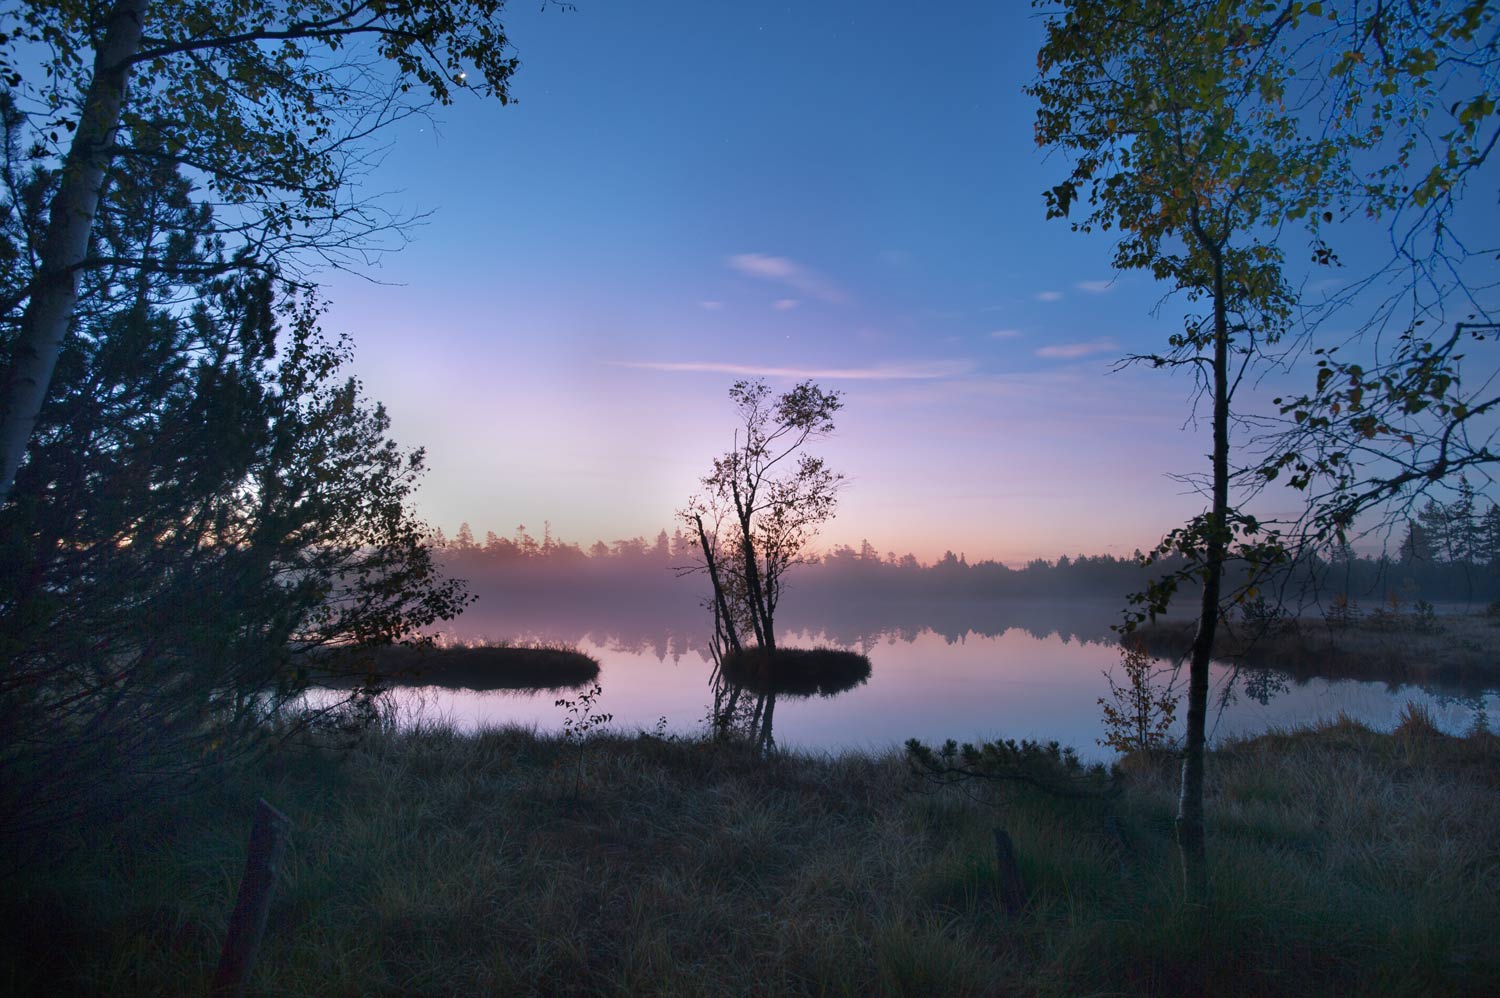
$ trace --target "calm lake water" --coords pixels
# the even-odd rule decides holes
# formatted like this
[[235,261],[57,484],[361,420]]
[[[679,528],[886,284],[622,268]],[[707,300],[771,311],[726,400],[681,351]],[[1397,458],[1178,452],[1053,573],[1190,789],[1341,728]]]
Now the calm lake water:
[[[961,604],[942,602],[886,608],[861,604],[802,608],[800,617],[789,614],[779,642],[788,646],[834,645],[864,651],[873,665],[868,683],[832,697],[777,698],[775,740],[783,747],[814,750],[887,749],[915,737],[926,741],[1031,738],[1072,744],[1084,758],[1109,759],[1113,751],[1101,747],[1100,697],[1109,695],[1108,671],[1120,677],[1118,650],[1108,628],[1118,618],[1119,602],[1029,603],[1022,601]],[[667,732],[701,732],[711,699],[709,662],[695,607],[671,607],[656,615],[649,606],[544,608],[517,599],[482,602],[442,632],[447,639],[561,642],[575,646],[600,660],[601,710],[611,712],[616,731],[653,731],[664,717]],[[1334,717],[1342,711],[1378,728],[1389,728],[1407,701],[1426,705],[1446,731],[1464,730],[1472,723],[1477,703],[1500,718],[1497,696],[1461,699],[1456,692],[1352,681],[1287,681],[1262,704],[1238,688],[1209,714],[1213,740]],[[560,731],[564,713],[554,702],[568,692],[478,692],[430,687],[396,691],[406,708],[446,719],[462,728],[515,723]],[[1213,695],[1221,697],[1231,677],[1228,667],[1214,666]]]

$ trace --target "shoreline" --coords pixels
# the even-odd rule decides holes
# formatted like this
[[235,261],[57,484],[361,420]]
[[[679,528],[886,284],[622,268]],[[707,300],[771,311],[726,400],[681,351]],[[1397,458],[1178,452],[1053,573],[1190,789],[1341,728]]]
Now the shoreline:
[[[1442,615],[1431,618],[1387,614],[1366,616],[1342,625],[1313,617],[1250,623],[1237,620],[1217,634],[1213,658],[1220,662],[1281,673],[1298,682],[1312,679],[1368,681],[1443,688],[1465,696],[1493,694],[1500,689],[1500,660],[1493,651],[1500,638],[1500,619],[1486,614]],[[1133,633],[1153,656],[1170,659],[1186,653],[1196,626],[1192,622],[1178,621],[1143,625]]]

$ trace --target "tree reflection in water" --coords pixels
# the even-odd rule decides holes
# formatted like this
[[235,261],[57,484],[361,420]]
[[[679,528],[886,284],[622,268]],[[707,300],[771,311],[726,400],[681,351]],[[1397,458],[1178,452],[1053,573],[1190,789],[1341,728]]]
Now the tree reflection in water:
[[778,696],[801,698],[813,696],[832,697],[866,683],[871,673],[870,660],[862,653],[825,647],[812,649],[779,649],[775,651],[753,648],[738,653],[716,654],[710,684],[714,699],[712,710],[714,729],[722,736],[740,732],[763,753],[774,750],[774,712]]

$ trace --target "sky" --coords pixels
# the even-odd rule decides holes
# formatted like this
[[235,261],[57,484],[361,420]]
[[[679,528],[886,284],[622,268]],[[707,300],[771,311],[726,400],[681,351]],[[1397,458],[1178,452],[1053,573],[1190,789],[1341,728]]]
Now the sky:
[[1193,419],[1191,378],[1115,366],[1126,352],[1163,347],[1182,312],[1146,274],[1113,272],[1110,239],[1046,220],[1042,191],[1066,177],[1066,163],[1035,148],[1028,96],[1043,28],[1028,4],[967,1],[925,5],[832,1],[816,4],[580,0],[574,9],[517,3],[504,16],[520,60],[512,106],[468,99],[397,127],[364,188],[398,210],[430,214],[405,248],[362,273],[326,277],[330,328],[350,332],[367,394],[387,405],[398,441],[427,448],[429,468],[417,510],[451,535],[461,523],[507,535],[520,524],[586,545],[665,529],[734,432],[729,384],[756,375],[783,389],[806,377],[845,394],[836,432],[815,447],[848,481],[837,516],[820,539],[934,560],[946,550],[1009,562],[1146,548],[1204,505],[1174,474],[1206,467],[1207,424]]

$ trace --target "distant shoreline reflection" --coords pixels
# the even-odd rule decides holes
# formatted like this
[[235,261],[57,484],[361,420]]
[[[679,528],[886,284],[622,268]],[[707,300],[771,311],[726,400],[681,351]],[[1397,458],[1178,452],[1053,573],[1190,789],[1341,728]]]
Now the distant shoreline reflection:
[[[782,643],[791,648],[824,645],[854,649],[870,657],[869,681],[833,696],[786,701],[776,711],[776,742],[782,747],[828,751],[895,748],[911,737],[930,741],[1026,737],[1072,745],[1086,758],[1108,760],[1114,753],[1096,744],[1101,732],[1098,698],[1110,692],[1105,674],[1118,667],[1118,646],[1110,625],[1119,620],[1119,601],[1012,602],[950,601],[886,606],[876,603],[788,607]],[[640,606],[550,608],[499,599],[483,602],[441,635],[443,640],[541,642],[570,644],[600,660],[603,709],[613,712],[617,731],[654,731],[664,721],[669,732],[692,734],[707,731],[713,711],[712,672],[703,611],[690,602],[644,614]],[[1462,730],[1472,723],[1476,707],[1495,713],[1500,705],[1493,690],[1461,697],[1450,691],[1366,682],[1254,674],[1230,686],[1231,669],[1216,664],[1212,675],[1218,703],[1210,721],[1216,740],[1346,715],[1386,729],[1409,699],[1428,706],[1444,730]],[[516,723],[551,732],[562,725],[552,694],[494,693],[419,688],[396,691],[397,698],[462,727]]]
[[[972,637],[997,637],[1018,628],[1034,638],[1113,645],[1116,638],[1110,627],[1120,620],[1121,601],[993,601],[932,599],[891,601],[803,601],[783,610],[778,622],[787,632],[866,653],[881,644],[911,643],[930,633],[949,643],[962,643]],[[662,599],[642,603],[613,599],[592,603],[569,602],[564,610],[555,601],[515,599],[507,593],[479,604],[439,632],[439,637],[462,641],[519,641],[590,645],[631,654],[649,654],[661,660],[694,656],[708,662],[708,624],[705,611],[692,599]]]

